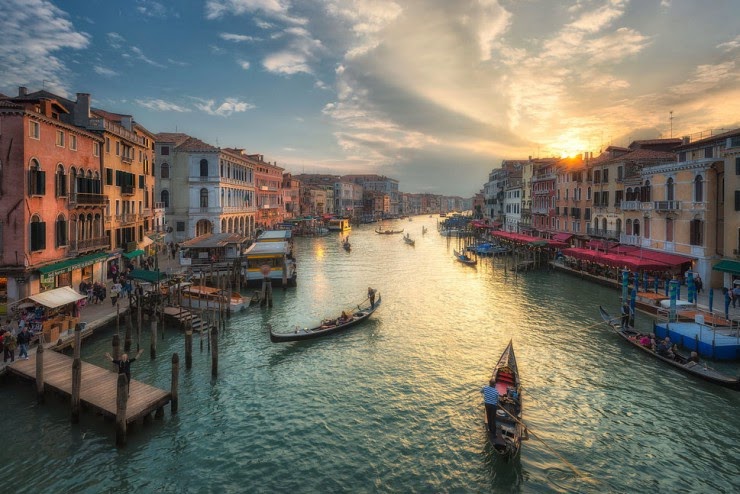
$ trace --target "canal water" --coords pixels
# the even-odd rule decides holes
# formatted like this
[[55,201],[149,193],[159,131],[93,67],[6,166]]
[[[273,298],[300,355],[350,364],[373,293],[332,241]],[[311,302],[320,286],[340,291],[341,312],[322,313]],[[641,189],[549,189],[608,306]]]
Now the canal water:
[[[686,492],[737,492],[740,487],[740,394],[696,380],[634,351],[598,322],[599,303],[616,313],[618,292],[558,272],[542,271],[514,275],[502,259],[484,260],[475,268],[463,266],[452,258],[457,240],[439,236],[436,216],[384,223],[383,228],[405,229],[416,241],[415,247],[406,245],[400,235],[376,235],[372,224],[351,231],[352,252],[344,252],[337,235],[314,239],[296,238],[298,288],[276,289],[273,309],[252,309],[233,316],[220,340],[220,374],[211,380],[207,347],[201,352],[197,335],[194,339],[194,365],[190,372],[181,367],[180,413],[134,429],[125,448],[114,447],[114,424],[87,412],[78,426],[70,426],[68,404],[54,396],[38,407],[32,385],[6,379],[0,388],[5,447],[0,450],[0,477],[13,492]],[[519,462],[498,463],[486,442],[480,391],[508,340],[513,339],[524,389],[525,420],[533,434],[523,445]],[[383,304],[370,321],[343,334],[307,342],[272,344],[264,327],[267,322],[278,328],[311,325],[363,300],[369,285],[379,290]],[[171,353],[178,351],[183,359],[183,335],[169,328],[154,362],[146,354],[133,365],[134,378],[168,389]],[[83,360],[104,365],[114,327],[85,342]],[[637,324],[648,329],[651,321],[640,313]],[[422,237],[422,224],[430,230]]]

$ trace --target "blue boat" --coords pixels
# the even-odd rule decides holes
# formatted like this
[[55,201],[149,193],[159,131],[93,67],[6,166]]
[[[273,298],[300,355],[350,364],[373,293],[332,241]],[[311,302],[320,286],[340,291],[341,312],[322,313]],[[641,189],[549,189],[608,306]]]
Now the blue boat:
[[697,352],[700,356],[718,360],[740,360],[740,332],[736,329],[709,326],[703,323],[700,318],[697,322],[654,322],[654,332],[659,339],[669,336],[672,341],[689,350]]

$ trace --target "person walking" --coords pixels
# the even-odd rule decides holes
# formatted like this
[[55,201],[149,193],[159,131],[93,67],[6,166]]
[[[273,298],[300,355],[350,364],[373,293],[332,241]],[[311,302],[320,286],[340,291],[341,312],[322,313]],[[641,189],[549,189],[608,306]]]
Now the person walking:
[[28,350],[31,339],[31,335],[26,326],[24,326],[22,330],[17,337],[17,342],[20,348],[19,353],[19,359],[29,360]]
[[15,351],[17,343],[16,336],[12,332],[12,330],[7,330],[4,337],[3,341],[4,347],[4,362],[7,362],[9,358],[12,363],[15,359]]
[[111,289],[110,298],[111,298],[112,306],[115,306],[117,302],[122,290],[122,285],[117,281],[112,285]]

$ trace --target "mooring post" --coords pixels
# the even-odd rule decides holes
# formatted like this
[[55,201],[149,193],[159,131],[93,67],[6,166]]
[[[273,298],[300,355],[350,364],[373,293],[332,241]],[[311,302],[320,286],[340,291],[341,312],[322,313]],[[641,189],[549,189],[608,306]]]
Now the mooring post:
[[75,424],[79,422],[80,406],[81,376],[81,361],[80,357],[81,335],[81,325],[76,323],[74,338],[74,357],[72,365],[72,381],[71,404],[71,422]]
[[124,338],[124,351],[128,353],[131,349],[132,339],[132,326],[131,315],[130,311],[125,317],[126,328]]
[[128,384],[126,375],[123,373],[119,373],[117,378],[116,421],[116,446],[122,446],[126,444],[127,427],[126,414],[128,395]]
[[44,401],[44,372],[43,365],[44,359],[44,355],[43,336],[39,341],[39,342],[36,354],[36,381],[37,399],[37,403],[42,404]]
[[120,342],[120,338],[118,334],[114,334],[112,337],[112,350],[111,354],[113,358],[113,360],[119,360],[122,353],[121,354]]
[[157,319],[155,316],[150,323],[151,332],[150,345],[150,357],[152,360],[156,359],[156,354],[157,332]]
[[116,303],[116,335],[119,335],[120,333],[119,329],[120,323],[120,307],[118,303]]
[[192,366],[192,329],[185,330],[185,360],[186,370],[190,370]]
[[218,339],[217,341],[218,331],[211,330],[211,347],[212,367],[211,372],[213,377],[217,377],[218,373]]
[[179,367],[179,357],[177,353],[174,353],[172,357],[172,366],[171,389],[171,414],[175,415],[178,411],[179,398],[178,393]]
[[141,339],[142,317],[142,309],[143,295],[139,294],[139,288],[137,285],[137,293],[136,297],[137,305],[137,353],[141,348]]

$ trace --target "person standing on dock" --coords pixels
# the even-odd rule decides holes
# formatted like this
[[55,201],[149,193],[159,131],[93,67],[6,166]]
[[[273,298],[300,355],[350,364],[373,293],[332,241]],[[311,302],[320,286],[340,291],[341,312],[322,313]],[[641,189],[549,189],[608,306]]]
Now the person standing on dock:
[[27,326],[24,326],[20,332],[17,337],[17,341],[20,349],[19,352],[19,359],[29,360],[28,352],[28,348],[31,340],[31,336],[28,330]]
[[131,379],[131,364],[137,360],[140,357],[144,350],[141,348],[133,359],[129,359],[126,353],[122,354],[119,359],[115,359],[108,353],[105,354],[105,357],[110,360],[113,364],[117,366],[118,374],[125,374],[127,381],[127,386]]

